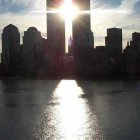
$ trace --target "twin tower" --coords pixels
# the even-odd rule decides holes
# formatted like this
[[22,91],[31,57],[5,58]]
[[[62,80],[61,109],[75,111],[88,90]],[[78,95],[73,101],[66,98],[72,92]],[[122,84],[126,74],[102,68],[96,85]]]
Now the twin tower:
[[[80,13],[72,22],[72,30],[73,42],[75,47],[87,47],[92,46],[92,39],[93,35],[91,31],[90,14],[90,0],[72,0],[73,4],[77,6],[80,12],[78,13]],[[55,10],[59,8],[64,1],[65,0],[47,0],[47,11],[51,11],[53,12],[47,12],[47,38],[50,45],[51,46],[58,48],[59,48],[59,50],[63,55],[65,52],[65,21],[60,18],[60,13],[54,12],[53,11]]]

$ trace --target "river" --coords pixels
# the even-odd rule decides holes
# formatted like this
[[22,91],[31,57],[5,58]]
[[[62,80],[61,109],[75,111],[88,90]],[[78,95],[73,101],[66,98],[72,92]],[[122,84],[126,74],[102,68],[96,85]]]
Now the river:
[[72,80],[14,80],[0,80],[0,140],[139,140],[140,138],[140,81],[94,81],[78,80],[80,81]]

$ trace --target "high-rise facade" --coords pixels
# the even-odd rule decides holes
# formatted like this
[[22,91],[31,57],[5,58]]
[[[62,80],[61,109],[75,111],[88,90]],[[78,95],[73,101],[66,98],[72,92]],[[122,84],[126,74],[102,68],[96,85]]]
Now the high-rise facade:
[[59,9],[64,2],[64,0],[47,0],[47,46],[48,50],[47,51],[47,61],[49,65],[48,66],[48,70],[50,74],[49,75],[53,74],[54,75],[58,75],[60,76],[63,72],[63,57],[65,53],[65,21],[63,17],[62,19],[61,13],[57,12],[59,11]]
[[24,73],[27,74],[35,74],[37,72],[38,68],[38,67],[42,67],[38,65],[39,63],[40,58],[42,54],[43,40],[41,36],[41,32],[39,32],[35,27],[31,27],[27,29],[28,30],[24,32],[23,41],[23,58],[24,62],[23,63]]
[[132,35],[132,45],[136,50],[136,51],[140,52],[140,33],[136,32],[135,31]]
[[59,12],[56,11],[60,8],[61,4],[65,1],[63,0],[47,0],[47,37],[48,43],[50,47],[50,49],[55,49],[57,50],[59,54],[64,55],[65,51],[65,20],[61,17]]
[[117,63],[118,62],[121,60],[122,50],[122,29],[116,28],[110,28],[108,29],[107,30],[107,35],[105,39],[105,45],[107,48],[109,55],[115,59]]
[[79,47],[93,47],[94,45],[94,41],[93,34],[91,30],[91,22],[90,18],[91,20],[90,11],[90,0],[72,0],[75,6],[76,5],[78,7],[79,11],[79,13],[77,17],[73,20],[72,25],[73,38],[74,46]]
[[19,31],[17,27],[11,24],[10,24],[3,29],[2,38],[2,60],[1,58],[2,64],[3,64],[7,67],[7,71],[8,73],[13,75],[17,74],[18,66],[19,62],[18,64],[19,56],[18,58],[19,54],[20,40],[20,35]]

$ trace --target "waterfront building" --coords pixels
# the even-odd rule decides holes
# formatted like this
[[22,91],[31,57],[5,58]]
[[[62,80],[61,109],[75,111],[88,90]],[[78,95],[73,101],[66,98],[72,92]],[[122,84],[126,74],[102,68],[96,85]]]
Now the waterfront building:
[[74,46],[77,47],[94,47],[94,41],[93,34],[91,30],[91,23],[90,6],[90,0],[73,0],[74,5],[76,5],[78,7],[79,13],[77,17],[73,20],[72,25],[73,38]]
[[56,49],[58,54],[63,57],[63,56],[65,53],[65,21],[62,17],[58,11],[58,10],[64,1],[65,0],[47,0],[47,12],[48,10],[47,15],[47,38],[49,47],[53,50],[54,49]]
[[25,74],[30,75],[30,74],[34,74],[38,71],[39,65],[39,61],[41,57],[42,53],[41,55],[43,44],[43,37],[42,39],[41,34],[35,27],[31,27],[27,29],[28,30],[24,32],[23,41],[23,58],[24,62],[23,63],[23,67]]
[[122,59],[121,60],[122,56],[122,29],[116,28],[111,28],[107,29],[107,36],[105,38],[105,45],[107,48],[109,55],[110,56],[117,62],[115,63],[120,63]]
[[20,63],[19,60],[20,60],[19,55],[20,39],[20,35],[19,31],[17,27],[11,24],[10,24],[3,29],[2,38],[2,56],[1,61],[2,63],[6,68],[7,73],[11,75],[15,75],[18,74],[18,68]]

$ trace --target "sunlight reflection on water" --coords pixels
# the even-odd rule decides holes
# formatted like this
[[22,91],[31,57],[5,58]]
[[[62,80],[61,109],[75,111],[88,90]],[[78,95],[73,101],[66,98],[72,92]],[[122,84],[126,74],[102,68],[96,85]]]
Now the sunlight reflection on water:
[[59,81],[61,80],[11,80],[0,80],[0,140],[100,140],[104,139],[109,140],[140,140],[140,81],[98,81],[80,80],[76,81],[72,80],[71,81],[67,80]]
[[103,139],[103,137],[99,128],[96,116],[93,112],[88,104],[88,100],[86,99],[81,98],[81,95],[84,94],[84,93],[81,87],[79,87],[75,80],[62,80],[58,85],[54,91],[52,95],[52,99],[50,100],[50,104],[46,105],[43,109],[39,122],[39,124],[38,128],[35,133],[36,137],[37,138],[42,140],[51,139],[56,140],[54,139],[69,140],[84,140]]

